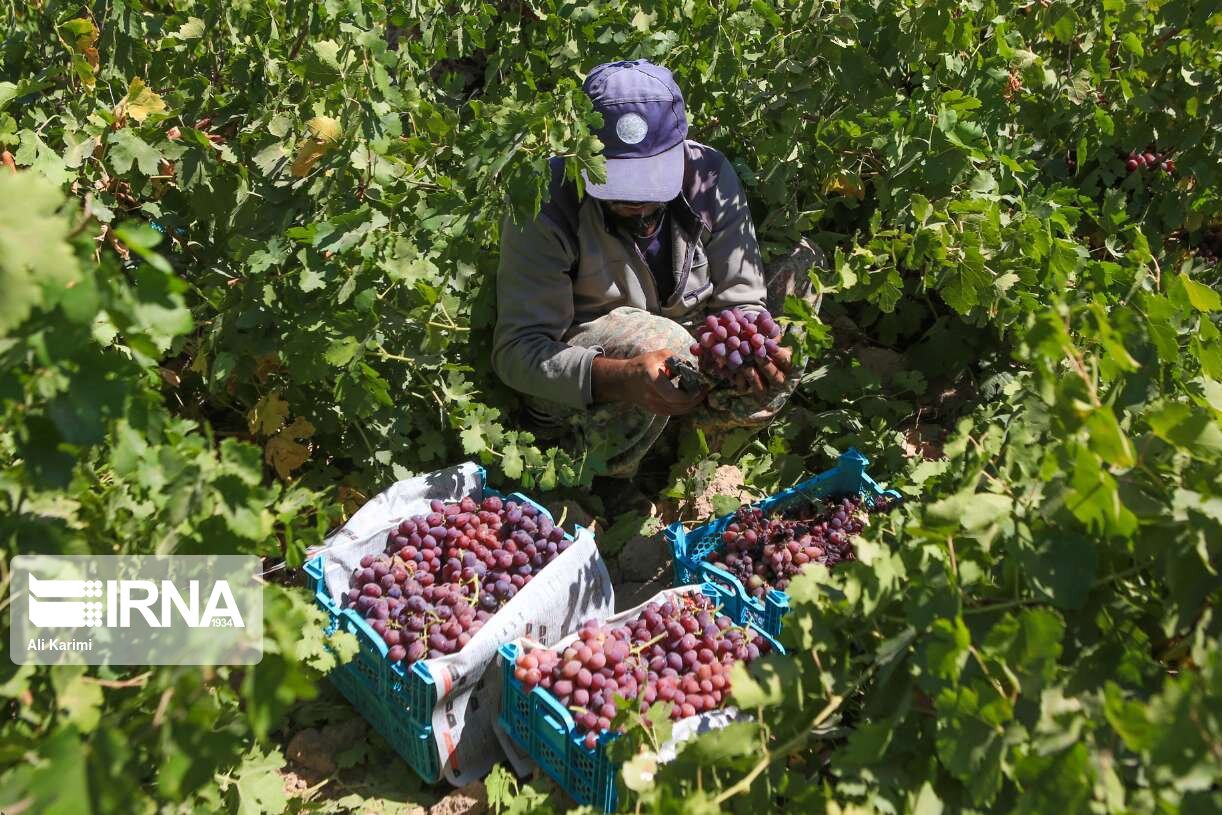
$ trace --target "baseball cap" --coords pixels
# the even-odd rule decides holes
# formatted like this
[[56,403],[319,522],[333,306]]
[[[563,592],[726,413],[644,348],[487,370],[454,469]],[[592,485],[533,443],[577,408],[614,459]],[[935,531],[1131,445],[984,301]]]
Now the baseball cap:
[[583,170],[587,192],[597,199],[660,202],[673,200],[681,191],[685,160],[684,143],[688,130],[682,94],[668,69],[645,60],[634,60],[601,64],[592,70],[583,84],[583,89],[592,100],[595,109],[603,115],[604,124],[597,134],[604,146],[607,180],[605,184],[593,184]]

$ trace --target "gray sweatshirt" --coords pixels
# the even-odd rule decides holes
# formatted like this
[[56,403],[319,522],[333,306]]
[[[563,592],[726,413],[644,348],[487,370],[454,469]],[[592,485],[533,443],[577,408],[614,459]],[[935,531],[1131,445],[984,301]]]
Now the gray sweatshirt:
[[763,308],[766,294],[762,263],[747,203],[738,176],[721,153],[689,139],[683,192],[669,207],[675,289],[666,303],[660,303],[653,275],[636,244],[605,221],[602,208],[592,198],[577,201],[575,183],[563,180],[563,162],[553,158],[551,196],[533,221],[518,227],[507,217],[502,227],[500,260],[497,276],[498,319],[493,338],[492,363],[499,377],[514,389],[576,408],[592,404],[592,362],[601,350],[566,344],[574,329],[621,306],[637,307],[689,325],[707,313],[735,306]]

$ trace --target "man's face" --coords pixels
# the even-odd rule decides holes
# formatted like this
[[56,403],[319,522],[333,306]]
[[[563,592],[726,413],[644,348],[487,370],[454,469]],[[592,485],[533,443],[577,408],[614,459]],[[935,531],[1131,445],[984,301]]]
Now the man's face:
[[647,237],[651,236],[661,220],[666,206],[665,202],[649,202],[605,201],[606,205],[611,214],[633,234],[640,237]]
[[656,213],[664,207],[664,203],[648,202],[607,201],[608,205],[617,216],[625,218],[646,217]]

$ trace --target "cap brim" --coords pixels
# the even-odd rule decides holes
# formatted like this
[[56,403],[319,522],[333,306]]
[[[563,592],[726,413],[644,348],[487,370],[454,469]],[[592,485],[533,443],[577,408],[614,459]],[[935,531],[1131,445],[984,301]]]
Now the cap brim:
[[641,158],[607,159],[606,164],[607,180],[606,184],[592,184],[583,169],[582,174],[585,179],[587,194],[602,200],[669,202],[680,194],[684,172],[685,144],[681,141],[673,147],[657,155]]

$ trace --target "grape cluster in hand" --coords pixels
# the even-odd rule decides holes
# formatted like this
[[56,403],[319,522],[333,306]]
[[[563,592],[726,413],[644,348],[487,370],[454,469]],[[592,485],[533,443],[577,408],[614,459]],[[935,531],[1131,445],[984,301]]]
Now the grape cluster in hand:
[[1163,155],[1153,152],[1153,147],[1144,152],[1130,151],[1126,159],[1126,169],[1130,174],[1142,168],[1154,170],[1159,169],[1168,174],[1175,173],[1175,161],[1168,155]]
[[700,360],[700,366],[703,371],[726,378],[745,365],[770,359],[777,362],[780,346],[781,328],[767,311],[742,311],[733,307],[716,315],[709,315],[696,329],[696,342],[691,345],[690,352]]
[[[830,567],[843,561],[854,559],[851,537],[861,532],[866,523],[865,512],[867,508],[859,497],[851,496],[825,505],[803,504],[784,513],[780,517],[767,518],[761,509],[746,507],[740,508],[722,534],[722,546],[708,555],[708,561],[725,569],[738,578],[753,597],[762,598],[770,587],[785,591],[793,576],[799,573],[806,564],[814,562]],[[884,511],[887,507],[886,499],[876,499],[873,511]]]
[[432,500],[429,512],[403,521],[391,532],[383,554],[364,556],[354,571],[342,603],[362,614],[388,646],[389,660],[410,662],[455,653],[467,644],[493,614],[571,543],[553,521],[533,506],[490,496],[479,503],[467,496],[455,504]]
[[594,749],[600,732],[608,730],[616,712],[615,696],[638,700],[638,708],[643,714],[657,701],[672,703],[671,718],[676,720],[719,708],[729,692],[730,667],[735,661],[749,662],[768,652],[769,643],[751,628],[735,626],[730,618],[718,613],[712,602],[702,595],[679,595],[660,603],[651,601],[635,620],[609,628],[590,620],[580,629],[578,639],[562,652],[537,649],[521,655],[516,661],[514,674],[528,693],[538,685],[548,690],[572,712],[586,748]]

